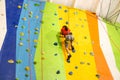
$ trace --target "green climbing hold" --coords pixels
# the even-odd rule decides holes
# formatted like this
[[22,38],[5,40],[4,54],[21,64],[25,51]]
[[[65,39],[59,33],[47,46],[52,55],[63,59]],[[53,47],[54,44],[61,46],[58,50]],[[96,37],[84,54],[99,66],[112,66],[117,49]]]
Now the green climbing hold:
[[37,3],[35,3],[35,4],[33,5],[37,7],[41,5]]
[[33,15],[29,14],[28,17],[31,18],[32,16]]
[[40,32],[36,31],[35,30],[34,34],[38,34]]
[[24,4],[23,8],[26,10],[27,10],[28,4]]
[[25,27],[26,26],[22,25],[21,28],[24,29]]
[[20,36],[24,36],[24,33],[22,32],[20,32]]
[[25,77],[29,77],[29,74],[25,74]]
[[30,49],[28,48],[27,47],[26,52],[30,52]]
[[37,48],[37,45],[34,45],[34,48]]
[[59,54],[55,53],[54,56],[57,56]]
[[19,80],[19,78],[14,79],[17,80]]
[[20,38],[20,40],[23,40],[23,38]]
[[23,46],[23,43],[21,42],[20,41],[19,46]]
[[21,64],[22,62],[22,60],[17,60],[16,62],[17,64]]
[[85,39],[87,39],[86,35],[84,38]]

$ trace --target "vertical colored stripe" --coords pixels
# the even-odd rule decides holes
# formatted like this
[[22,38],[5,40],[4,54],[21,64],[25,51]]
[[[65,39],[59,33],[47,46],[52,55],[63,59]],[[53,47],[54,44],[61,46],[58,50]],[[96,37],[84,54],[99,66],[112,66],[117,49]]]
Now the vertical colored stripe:
[[48,79],[55,80],[66,80],[66,78],[63,65],[64,65],[63,60],[62,62],[63,58],[62,49],[59,41],[59,37],[58,35],[60,30],[58,20],[58,14],[57,9],[55,4],[50,3],[46,3],[45,8],[43,11],[43,14],[41,28],[40,32],[39,41],[40,41],[37,46],[38,46],[35,54],[35,59],[36,65],[35,64],[36,75],[36,79],[39,80],[50,80]]
[[[61,19],[59,20],[61,29],[62,27],[62,26],[66,24],[70,29],[72,31],[74,38],[75,36],[75,42],[74,40],[73,44],[75,48],[76,52],[74,53],[71,52],[71,56],[72,55],[70,63],[67,63],[66,61],[66,57],[64,60],[65,68],[67,80],[88,80],[86,79],[93,80],[98,80],[96,76],[97,73],[96,68],[94,57],[95,56],[91,56],[90,53],[91,52],[93,51],[92,48],[90,37],[89,30],[88,26],[86,13],[83,11],[79,11],[81,10],[69,8],[62,6],[58,5],[60,6],[58,6],[59,18],[62,18],[62,21]],[[69,75],[70,72],[74,73],[71,75]],[[64,41],[64,38],[62,38],[61,41]],[[62,44],[63,46],[61,47],[64,47],[64,43]],[[65,51],[64,49],[66,48],[63,48],[63,52]],[[78,69],[75,69],[75,67],[78,67]],[[67,54],[66,51],[65,53]]]
[[103,80],[113,80],[113,78],[111,74],[105,59],[102,51],[100,47],[99,37],[98,28],[98,24],[96,15],[93,14],[89,12],[86,12],[87,16],[87,17],[89,28],[90,33],[93,44],[92,47],[93,45],[93,50],[95,54],[95,60],[97,68],[97,71],[100,76],[100,78],[98,79]]
[[16,57],[16,29],[15,25],[18,25],[19,18],[20,12],[21,14],[21,9],[17,9],[19,8],[16,6],[21,5],[22,7],[22,4],[23,0],[18,0],[20,1],[16,0],[5,0],[6,2],[6,10],[7,26],[7,31],[5,39],[0,53],[1,58],[0,67],[0,80],[14,80],[15,78],[15,74],[16,64],[14,63],[12,64],[8,63],[8,60],[12,59],[15,63]]

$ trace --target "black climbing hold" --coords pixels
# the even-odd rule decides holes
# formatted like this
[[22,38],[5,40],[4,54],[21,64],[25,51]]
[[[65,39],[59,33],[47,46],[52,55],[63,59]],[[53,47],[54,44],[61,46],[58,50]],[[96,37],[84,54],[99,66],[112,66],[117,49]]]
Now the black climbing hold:
[[60,74],[60,73],[59,69],[56,73],[56,74]]
[[59,18],[59,20],[62,20],[62,18]]
[[69,24],[68,20],[67,22],[66,20],[66,24]]
[[75,69],[78,69],[78,66],[75,66]]
[[72,75],[74,73],[71,71],[67,74]]
[[97,76],[95,77],[100,78],[100,75],[98,74],[95,75]]
[[57,53],[53,55],[55,56],[59,55],[57,54]]
[[56,42],[54,42],[54,45],[57,46],[59,44]]
[[34,65],[38,63],[36,62],[35,60],[33,63]]

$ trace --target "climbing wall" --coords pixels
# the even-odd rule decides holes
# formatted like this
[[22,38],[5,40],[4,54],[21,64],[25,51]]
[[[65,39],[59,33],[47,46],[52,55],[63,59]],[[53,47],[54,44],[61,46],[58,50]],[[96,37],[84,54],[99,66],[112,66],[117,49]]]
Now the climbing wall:
[[[119,71],[118,71],[120,67],[119,63],[120,59],[119,52],[119,39],[119,29],[116,33],[115,27],[114,29],[113,26],[107,24],[108,27],[104,30],[105,27],[100,27],[103,26],[96,15],[88,11],[81,10],[60,5],[52,3],[30,0],[26,0],[18,2],[13,0],[9,1],[10,0],[6,0],[6,7],[7,27],[7,31],[0,53],[0,80],[56,80],[119,80],[120,76]],[[63,25],[67,25],[70,29],[75,39],[73,42],[73,45],[75,49],[75,52],[73,52],[69,49],[72,56],[69,63],[68,61],[67,63],[67,58],[68,56],[65,47],[64,40],[66,40],[62,37],[60,37],[60,32]],[[114,66],[112,66],[112,61],[114,62]],[[109,53],[113,54],[108,57]],[[101,37],[104,35],[101,33],[105,33],[104,37]],[[116,63],[114,60],[114,55],[115,57]],[[111,41],[111,46],[109,41],[109,40]],[[109,50],[108,47],[108,43],[109,45]],[[117,37],[113,36],[116,35]],[[1,13],[0,16],[1,18]],[[107,46],[106,48],[104,47]],[[108,58],[110,57],[111,59]],[[116,67],[117,64],[117,69]]]

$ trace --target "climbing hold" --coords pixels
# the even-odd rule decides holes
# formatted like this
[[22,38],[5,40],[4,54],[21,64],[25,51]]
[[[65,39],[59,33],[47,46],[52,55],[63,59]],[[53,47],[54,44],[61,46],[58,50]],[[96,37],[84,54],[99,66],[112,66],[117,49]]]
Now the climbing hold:
[[15,60],[12,59],[8,60],[8,62],[9,63],[13,64],[15,62],[13,61]]
[[20,38],[20,40],[23,40],[23,38]]
[[19,25],[15,25],[15,28],[19,27],[17,26]]
[[59,18],[59,20],[62,20],[62,18]]
[[89,61],[87,64],[88,65],[90,65]]
[[38,34],[40,32],[36,31],[35,30],[34,34]]
[[72,75],[74,73],[71,71],[67,74]]
[[53,26],[56,24],[52,23]]
[[93,56],[94,56],[94,52],[90,52],[90,55]]
[[20,41],[19,46],[23,46],[23,43],[21,42]]
[[42,13],[44,13],[44,11],[42,10],[39,11]]
[[35,16],[36,19],[40,18],[38,17],[40,16]]
[[34,39],[34,43],[37,43],[39,41],[36,39]]
[[37,48],[37,45],[34,45],[34,48]]
[[32,16],[33,15],[29,14],[28,17],[31,18]]
[[54,56],[57,56],[59,54],[55,53]]
[[17,60],[16,63],[18,64],[22,63],[22,60]]
[[24,36],[24,32],[20,32],[20,36]]
[[68,10],[64,10],[64,12],[68,12]]
[[88,54],[86,53],[88,52],[84,51],[84,55]]
[[66,20],[66,24],[69,24],[68,20],[67,22]]
[[37,63],[38,62],[34,61],[33,64],[36,65]]
[[43,24],[44,22],[45,21],[41,21],[39,22]]
[[25,77],[29,77],[29,74],[25,74]]
[[57,13],[53,14],[56,16],[57,16]]
[[28,48],[27,47],[26,52],[30,52],[30,49]]
[[85,39],[87,39],[86,35],[84,38]]
[[44,60],[46,58],[42,57],[41,56],[41,60]]
[[19,80],[19,78],[14,79],[17,80]]
[[39,28],[35,28],[35,31],[39,31]]
[[34,12],[30,11],[29,14],[32,15],[33,13]]
[[81,25],[82,29],[84,26],[85,25]]
[[25,27],[26,26],[22,25],[21,28],[24,29]]
[[27,20],[26,17],[23,17],[22,20],[25,21]]
[[36,3],[33,5],[36,6],[36,7],[41,5]]
[[95,77],[100,78],[100,75],[98,74],[95,75],[97,76]]
[[75,69],[78,69],[78,66],[75,66]]
[[22,7],[26,10],[28,6],[28,4],[24,4],[24,7]]
[[87,21],[85,18],[84,21]]
[[56,73],[56,74],[60,74],[60,73],[59,69]]
[[54,45],[57,46],[59,44],[56,42],[54,42]]
[[21,7],[19,4],[18,6],[19,10]]
[[25,69],[26,71],[30,71],[30,67],[28,66],[26,66]]
[[80,64],[84,64],[84,62],[80,62]]
[[62,6],[59,6],[59,9],[62,9]]

